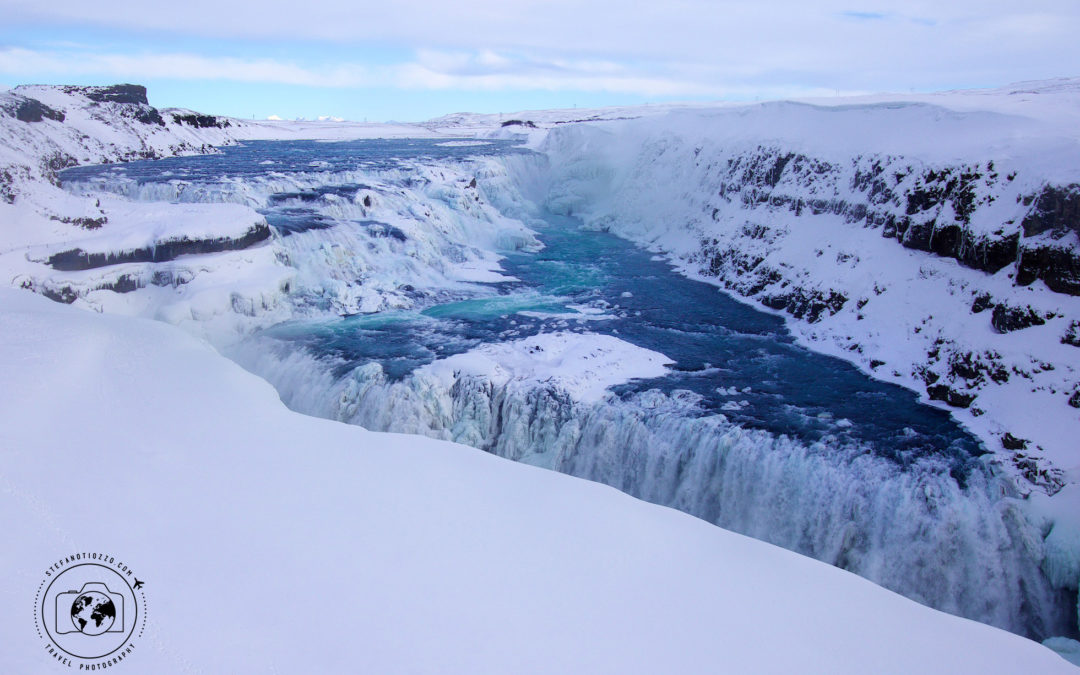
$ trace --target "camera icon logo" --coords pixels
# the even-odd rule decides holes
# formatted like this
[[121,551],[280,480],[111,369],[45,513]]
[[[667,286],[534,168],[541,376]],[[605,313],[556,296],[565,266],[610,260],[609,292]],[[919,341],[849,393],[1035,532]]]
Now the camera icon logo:
[[56,594],[55,626],[57,634],[64,634],[76,632],[91,636],[98,636],[109,632],[120,633],[124,632],[124,595],[110,591],[106,584],[97,582],[86,582],[79,591],[72,590]]
[[101,553],[77,553],[59,560],[47,569],[35,597],[35,618],[38,635],[46,642],[46,654],[62,664],[82,670],[95,670],[113,666],[128,658],[135,648],[135,640],[142,635],[146,622],[144,582],[136,577],[133,570],[123,561]]

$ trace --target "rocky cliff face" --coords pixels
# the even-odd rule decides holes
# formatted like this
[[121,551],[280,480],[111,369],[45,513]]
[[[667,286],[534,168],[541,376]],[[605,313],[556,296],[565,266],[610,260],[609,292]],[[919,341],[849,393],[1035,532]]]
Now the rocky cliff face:
[[[711,216],[716,219],[735,204],[746,207],[765,206],[768,210],[787,209],[797,216],[806,211],[813,215],[832,214],[840,216],[848,223],[879,231],[882,237],[896,241],[904,247],[954,259],[964,266],[993,274],[1009,266],[1017,284],[1026,286],[1040,279],[1053,291],[1080,296],[1080,252],[1069,235],[1080,232],[1080,185],[1043,185],[1035,192],[1026,194],[1012,186],[1018,174],[997,172],[993,159],[981,164],[959,164],[925,168],[903,157],[856,157],[847,165],[838,166],[801,154],[786,153],[779,147],[759,147],[756,152],[731,158],[717,174],[718,187]],[[971,218],[1000,199],[1016,202],[1015,216],[992,224],[998,227],[974,227]]]

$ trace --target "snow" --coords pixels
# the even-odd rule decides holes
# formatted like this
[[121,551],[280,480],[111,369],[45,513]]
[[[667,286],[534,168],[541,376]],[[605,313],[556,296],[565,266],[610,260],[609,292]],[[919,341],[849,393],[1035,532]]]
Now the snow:
[[152,248],[164,242],[186,239],[240,238],[256,226],[266,227],[266,220],[251,208],[236,204],[195,204],[175,205],[166,203],[148,204],[134,204],[125,200],[106,198],[101,200],[100,214],[108,217],[108,222],[97,229],[80,232],[73,236],[69,233],[58,242],[30,250],[29,256],[33,259],[45,258],[57,252],[78,248],[90,254],[130,251],[141,248]]
[[[430,672],[714,672],[719,665],[742,672],[1013,672],[1068,673],[1075,669],[1047,648],[1009,633],[928,609],[845,572],[591,483],[505,461],[473,449],[421,438],[382,434],[289,412],[268,385],[216,354],[209,346],[162,323],[79,311],[24,292],[2,291],[0,309],[6,323],[0,339],[5,385],[0,391],[0,424],[3,434],[0,504],[7,544],[0,553],[0,596],[9,608],[29,603],[45,568],[64,555],[94,550],[122,556],[146,583],[150,623],[124,667],[154,673],[319,671]],[[30,609],[0,615],[0,631],[11,637],[0,658],[6,672],[47,672],[56,667],[33,631]]]
[[595,402],[601,400],[608,388],[635,379],[662,377],[673,362],[662,354],[636,346],[609,335],[584,334],[560,332],[539,334],[532,337],[492,344],[484,344],[471,351],[433,362],[418,370],[419,377],[436,377],[449,384],[459,377],[481,377],[499,386],[512,382],[528,389],[543,385],[555,386],[580,402]]

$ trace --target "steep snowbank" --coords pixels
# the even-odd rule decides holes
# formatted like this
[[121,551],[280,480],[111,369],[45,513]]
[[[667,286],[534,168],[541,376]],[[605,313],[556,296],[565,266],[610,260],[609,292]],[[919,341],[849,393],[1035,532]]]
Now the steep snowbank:
[[59,557],[83,551],[110,551],[135,567],[144,581],[151,620],[126,664],[140,672],[348,672],[714,672],[718,664],[743,672],[1074,672],[1072,667],[1047,649],[1020,637],[928,609],[845,572],[587,482],[514,464],[468,448],[424,439],[382,434],[290,413],[271,388],[170,326],[128,318],[97,316],[16,291],[2,291],[0,309],[6,324],[0,338],[5,387],[1,388],[0,511],[6,524],[0,563],[0,596],[11,609],[0,620],[7,642],[0,659],[7,672],[46,672],[55,667],[33,627],[29,609],[40,574]]

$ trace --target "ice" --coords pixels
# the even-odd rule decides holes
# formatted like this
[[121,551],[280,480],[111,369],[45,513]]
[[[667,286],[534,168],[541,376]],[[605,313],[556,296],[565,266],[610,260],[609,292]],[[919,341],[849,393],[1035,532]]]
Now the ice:
[[1056,652],[1063,658],[1076,666],[1080,666],[1080,642],[1069,638],[1058,637],[1049,638],[1043,642],[1044,645]]

